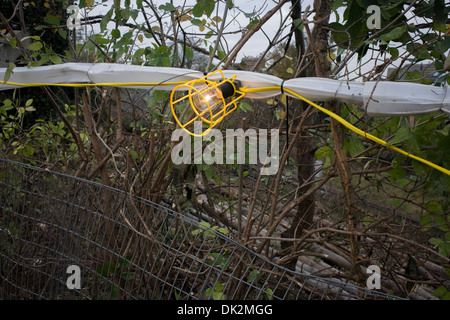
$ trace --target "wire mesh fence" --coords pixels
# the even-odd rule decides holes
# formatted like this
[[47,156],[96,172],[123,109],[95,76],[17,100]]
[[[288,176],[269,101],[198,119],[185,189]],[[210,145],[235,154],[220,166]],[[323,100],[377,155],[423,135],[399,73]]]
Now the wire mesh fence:
[[123,191],[89,181],[7,160],[0,159],[0,299],[177,299],[181,300],[202,299],[239,299],[252,300],[275,299],[396,299],[396,297],[343,282],[337,279],[317,277],[288,270],[234,241],[231,235],[219,228],[211,228],[206,224],[173,211],[168,207],[135,197]]

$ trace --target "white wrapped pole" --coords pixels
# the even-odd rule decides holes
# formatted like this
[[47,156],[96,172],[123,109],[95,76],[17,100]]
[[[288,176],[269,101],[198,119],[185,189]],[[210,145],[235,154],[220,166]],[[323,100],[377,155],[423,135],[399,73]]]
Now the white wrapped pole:
[[[370,116],[406,116],[430,113],[443,112],[450,114],[450,89],[412,83],[383,81],[377,82],[350,82],[321,78],[303,78],[291,79],[284,82],[280,78],[270,75],[238,70],[223,70],[224,76],[228,78],[237,75],[237,80],[241,81],[242,86],[252,89],[267,87],[285,87],[312,101],[328,101],[335,100],[364,107]],[[177,85],[163,85],[167,83],[188,81],[203,77],[203,73],[195,70],[172,68],[138,66],[134,65],[99,63],[68,63],[64,64],[29,68],[25,67],[15,67],[9,81],[24,84],[69,84],[82,83],[115,85],[133,88],[149,88],[149,85],[138,86],[139,83],[162,84],[154,86],[154,89],[163,90],[171,90]],[[266,91],[250,92],[245,96],[254,99],[262,99],[279,95],[281,91],[276,89]],[[22,86],[0,84],[0,90],[17,88]],[[6,68],[0,68],[0,80],[4,79]],[[217,74],[210,77],[211,80],[220,80]]]
[[304,77],[306,78],[299,78],[288,80],[284,83],[284,87],[291,90],[312,101],[327,101],[336,100],[344,103],[361,105],[363,102],[364,83],[348,82],[323,78]]
[[450,90],[446,87],[438,87],[429,85],[425,85],[413,83],[399,82],[366,82],[364,85],[364,106],[370,116],[395,116],[416,115],[434,113],[442,111],[450,115]]
[[[38,84],[87,83],[98,84],[107,83],[112,85],[116,84],[118,85],[126,83],[157,83],[189,81],[204,76],[201,72],[193,70],[173,68],[151,67],[147,67],[132,65],[101,63],[103,64],[79,63],[68,63],[56,65],[29,68],[27,67],[17,67],[13,69],[13,73],[8,81],[24,84]],[[155,87],[156,89],[172,90],[176,85],[163,85]],[[0,90],[16,88],[21,86],[16,86],[0,84]],[[0,68],[0,81],[4,78],[6,68]],[[149,86],[134,86],[133,84],[132,88],[149,88]]]
[[[8,80],[10,82],[15,82],[23,84],[42,83],[50,83],[54,84],[63,83],[89,83],[90,81],[88,74],[88,71],[92,64],[78,63],[67,63],[58,65],[35,67],[17,67],[13,69],[13,73]],[[0,90],[4,90],[16,88],[20,88],[22,86],[17,86],[0,84]],[[6,72],[6,68],[0,68],[0,81],[3,81]]]

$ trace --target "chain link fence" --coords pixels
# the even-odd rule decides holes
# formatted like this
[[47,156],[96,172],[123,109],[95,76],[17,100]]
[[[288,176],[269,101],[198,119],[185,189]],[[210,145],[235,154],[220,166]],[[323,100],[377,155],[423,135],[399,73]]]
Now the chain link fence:
[[[0,299],[176,299],[180,300],[203,299],[243,299],[248,300],[283,299],[396,299],[396,297],[348,284],[339,279],[321,278],[288,270],[234,241],[231,234],[222,229],[180,214],[165,206],[132,196],[125,192],[90,181],[6,160],[0,159]],[[70,266],[75,266],[74,273]]]

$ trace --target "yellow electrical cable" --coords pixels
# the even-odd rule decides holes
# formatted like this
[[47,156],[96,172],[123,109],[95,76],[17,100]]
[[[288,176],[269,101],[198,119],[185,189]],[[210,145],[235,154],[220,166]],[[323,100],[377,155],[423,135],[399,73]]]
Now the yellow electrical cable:
[[[387,142],[361,130],[351,124],[338,115],[325,108],[324,108],[309,100],[289,89],[283,88],[284,92],[288,93],[302,100],[328,115],[339,122],[347,128],[356,133],[388,148],[413,159],[423,163],[450,176],[450,170],[444,168],[429,161],[414,155],[387,143]],[[240,90],[246,93],[251,92],[267,91],[276,90],[281,90],[281,87],[273,86],[274,87],[251,88],[241,88]]]

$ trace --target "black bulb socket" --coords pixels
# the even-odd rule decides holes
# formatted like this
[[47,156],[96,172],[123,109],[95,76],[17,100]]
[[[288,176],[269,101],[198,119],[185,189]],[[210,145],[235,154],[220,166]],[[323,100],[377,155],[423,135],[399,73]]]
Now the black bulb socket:
[[231,81],[227,81],[222,84],[218,86],[218,88],[221,92],[224,99],[226,99],[233,96],[236,92],[238,87],[240,86],[240,82],[239,81],[229,82]]

